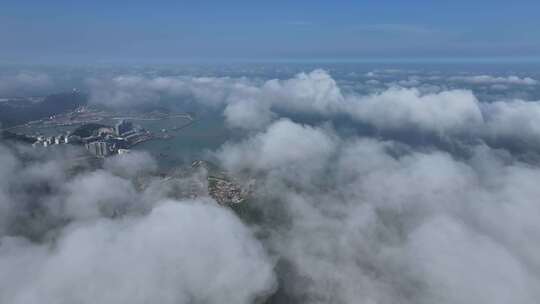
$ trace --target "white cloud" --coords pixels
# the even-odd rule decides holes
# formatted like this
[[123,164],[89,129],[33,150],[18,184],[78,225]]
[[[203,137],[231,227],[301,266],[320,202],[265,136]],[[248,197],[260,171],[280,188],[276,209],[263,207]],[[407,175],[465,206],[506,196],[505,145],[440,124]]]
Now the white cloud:
[[236,100],[226,106],[223,113],[226,118],[226,122],[230,127],[248,129],[261,129],[269,124],[275,116],[266,103],[257,100],[249,99]]
[[3,238],[0,248],[0,265],[3,271],[0,275],[0,283],[4,291],[0,296],[3,303],[147,303],[151,302],[168,303],[189,303],[193,301],[209,303],[249,303],[261,292],[271,289],[274,283],[271,265],[260,245],[241,222],[230,212],[216,206],[214,202],[168,202],[156,207],[148,216],[127,218],[115,221],[102,219],[92,223],[67,227],[53,249],[42,246],[26,244],[18,240]]
[[[284,278],[287,292],[318,304],[336,300],[343,303],[372,302],[433,303],[506,302],[513,299],[521,303],[534,303],[539,294],[535,288],[540,282],[540,261],[534,252],[540,248],[539,205],[534,203],[540,192],[533,184],[540,175],[540,170],[514,160],[508,161],[496,151],[484,146],[475,147],[472,157],[460,160],[440,151],[419,152],[410,148],[404,149],[394,142],[382,142],[375,139],[346,139],[328,141],[328,144],[295,144],[280,134],[297,134],[294,138],[334,137],[331,131],[279,121],[260,134],[236,145],[231,144],[219,152],[231,171],[260,170],[268,174],[259,174],[258,197],[252,201],[269,220],[267,226],[262,225],[263,234],[268,236],[268,247],[291,264]],[[268,142],[276,143],[272,149],[259,148]],[[298,156],[291,151],[300,151],[300,146],[306,157]],[[274,133],[277,123],[282,133]],[[236,161],[229,160],[235,155]],[[316,142],[326,142],[320,138]]]
[[437,217],[425,223],[411,234],[411,239],[406,248],[407,256],[411,259],[417,259],[421,261],[416,268],[410,270],[417,275],[425,278],[426,286],[440,303],[472,303],[476,302],[503,303],[513,302],[520,303],[534,303],[537,296],[532,285],[539,281],[530,275],[523,264],[507,248],[488,237],[471,230],[452,219],[441,217]]
[[315,70],[308,74],[301,73],[290,79],[285,81],[271,80],[265,83],[262,87],[262,94],[274,105],[280,108],[295,111],[321,113],[332,113],[343,100],[341,92],[334,79],[324,70]]
[[109,171],[116,175],[128,178],[146,174],[150,172],[154,172],[157,168],[157,163],[148,152],[134,151],[129,152],[131,153],[119,155],[107,158],[104,162],[104,168]]
[[0,75],[0,97],[16,97],[35,94],[43,94],[53,86],[53,81],[47,74],[27,71],[21,71],[16,74],[10,75]]
[[92,219],[99,218],[102,214],[106,216],[112,216],[118,211],[126,208],[131,205],[137,205],[137,194],[133,186],[129,181],[104,171],[95,171],[95,172],[85,175],[76,178],[65,185],[67,193],[65,205],[65,213],[68,217],[76,219]]
[[400,130],[407,129],[416,129],[427,132],[434,132],[438,134],[462,132],[481,125],[483,121],[482,114],[479,108],[477,98],[469,91],[455,90],[423,95],[416,89],[391,88],[381,93],[367,96],[350,97],[347,104],[348,108],[344,111],[360,121],[369,123],[380,129]]
[[234,171],[240,171],[245,169],[258,170],[281,170],[294,171],[298,169],[297,166],[302,166],[303,171],[315,171],[319,169],[322,162],[324,162],[330,155],[335,146],[335,139],[328,134],[318,129],[305,125],[299,125],[284,119],[273,123],[264,132],[250,138],[238,144],[225,144],[220,150],[218,154],[220,160],[225,167]]
[[31,149],[0,147],[0,182],[0,289],[0,303],[150,303],[188,303],[193,301],[209,303],[250,303],[257,297],[272,291],[275,284],[272,261],[249,229],[232,212],[206,197],[190,200],[174,201],[169,199],[165,188],[149,187],[148,191],[135,186],[135,178],[141,173],[122,167],[146,158],[145,154],[135,155],[130,159],[116,158],[107,159],[106,170],[85,167],[85,162],[78,159],[76,171],[70,165],[74,155],[65,155],[71,152],[60,149],[46,153]]
[[540,102],[529,102],[518,100],[503,102],[502,101],[482,104],[482,108],[486,121],[483,131],[488,139],[495,140],[499,140],[519,142],[523,145],[535,148],[540,148]]
[[87,83],[91,91],[90,102],[96,104],[103,104],[115,106],[126,106],[153,103],[157,103],[162,96],[174,97],[184,99],[193,99],[208,106],[215,106],[223,104],[232,90],[240,88],[243,82],[241,79],[217,78],[195,77],[165,77],[147,78],[139,76],[124,75],[115,77],[111,79],[89,79]]
[[[471,91],[434,88],[428,93],[422,89],[394,87],[374,94],[360,95],[343,91],[326,71],[316,70],[310,73],[301,73],[289,79],[261,81],[226,78],[167,77],[149,78],[125,76],[95,83],[92,101],[124,104],[152,102],[164,96],[184,99],[222,110],[229,126],[249,129],[247,138],[221,146],[213,155],[230,174],[253,177],[257,187],[245,207],[256,212],[249,228],[234,214],[206,198],[190,201],[167,201],[171,188],[150,177],[148,189],[140,190],[136,178],[155,170],[155,162],[143,154],[105,160],[104,168],[70,175],[59,160],[27,157],[21,162],[16,151],[0,147],[0,269],[0,286],[9,292],[0,294],[0,302],[18,303],[37,302],[69,303],[90,301],[103,303],[134,302],[215,302],[252,303],[256,296],[274,291],[274,275],[281,281],[280,293],[312,303],[438,303],[505,302],[534,303],[540,295],[536,288],[540,283],[540,208],[538,203],[540,171],[536,163],[525,163],[510,152],[490,148],[482,142],[520,141],[531,151],[540,146],[539,103],[518,100],[481,103]],[[416,147],[386,139],[385,132],[405,132],[413,137],[424,134],[437,135],[452,140],[469,136],[475,140],[463,143],[467,152],[457,157],[434,146]],[[316,126],[294,122],[277,114],[314,114],[331,121],[344,116],[377,129],[377,138],[358,138],[353,131],[342,135],[328,124]],[[204,171],[174,183],[197,182],[204,186]],[[37,221],[29,209],[38,205],[44,214]],[[285,264],[273,270],[273,258]],[[130,168],[141,162],[142,168]]]
[[[365,95],[350,93],[343,93],[334,79],[325,70],[315,70],[309,73],[300,73],[289,79],[281,80],[275,79],[259,82],[243,78],[181,77],[167,77],[149,78],[126,76],[114,78],[111,83],[103,82],[96,86],[91,98],[95,102],[110,102],[114,104],[145,103],[158,101],[161,96],[172,97],[180,102],[192,102],[222,110],[228,127],[252,130],[261,130],[282,114],[314,114],[330,120],[340,116],[348,116],[360,123],[368,124],[382,131],[417,132],[428,133],[446,137],[451,136],[475,137],[479,139],[502,142],[517,134],[535,142],[536,132],[533,121],[538,113],[533,110],[529,113],[521,113],[527,116],[526,122],[516,122],[500,126],[495,122],[511,115],[510,111],[520,102],[507,101],[491,106],[480,102],[470,90],[446,90],[436,86],[424,86],[416,88],[391,87],[383,91]],[[534,81],[530,78],[481,76],[473,78],[466,76],[458,79],[493,83],[493,85],[508,85],[512,83],[532,84]],[[419,78],[414,75],[401,85],[412,86],[418,84]],[[393,73],[401,71],[388,70]],[[532,102],[529,108],[534,109]]]
[[423,26],[410,24],[368,24],[364,25],[356,26],[355,29],[362,31],[372,32],[393,33],[404,35],[420,35],[422,36],[427,35],[440,34],[440,31],[435,29]]
[[463,82],[477,84],[502,84],[525,85],[536,85],[540,82],[532,78],[528,77],[521,78],[517,76],[513,76],[513,75],[505,77],[496,77],[488,75],[478,75],[476,76],[458,76],[449,78],[452,81]]

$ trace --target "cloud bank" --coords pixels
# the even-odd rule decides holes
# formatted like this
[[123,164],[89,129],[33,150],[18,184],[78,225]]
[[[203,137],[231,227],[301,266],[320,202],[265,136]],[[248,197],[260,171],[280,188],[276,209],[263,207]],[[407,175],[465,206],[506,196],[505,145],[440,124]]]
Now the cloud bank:
[[[536,110],[537,103],[518,99],[498,100],[491,102],[480,102],[477,97],[471,90],[461,89],[443,89],[434,87],[427,91],[414,87],[392,86],[383,90],[365,95],[342,90],[336,81],[326,71],[318,69],[308,73],[300,73],[289,79],[273,79],[265,81],[257,81],[244,78],[180,77],[169,77],[147,78],[136,76],[121,76],[95,86],[92,101],[98,103],[102,102],[119,105],[156,102],[162,98],[173,98],[205,107],[221,110],[229,127],[250,130],[261,130],[277,119],[282,116],[294,118],[300,115],[308,115],[316,117],[320,120],[338,121],[344,117],[386,133],[405,132],[421,136],[425,135],[458,139],[463,137],[483,141],[489,144],[523,146],[520,142],[531,142],[538,149],[540,134],[534,122],[540,118]],[[527,78],[496,78],[489,76],[494,82],[524,80],[528,82]]]
[[481,145],[472,147],[471,157],[460,160],[443,151],[422,152],[392,141],[382,141],[366,138],[340,138],[330,130],[301,125],[285,120],[280,120],[269,126],[267,130],[235,145],[224,146],[216,155],[229,170],[241,173],[251,169],[259,176],[258,198],[253,202],[267,220],[261,227],[269,236],[268,246],[291,265],[281,276],[290,296],[298,302],[323,303],[334,301],[341,303],[369,302],[376,303],[464,303],[481,302],[504,303],[508,302],[533,303],[538,296],[535,286],[540,283],[540,261],[535,253],[540,247],[540,227],[537,220],[540,212],[536,199],[539,193],[534,181],[540,177],[540,169],[512,159],[509,155]]
[[513,75],[505,77],[496,77],[488,75],[479,75],[477,76],[458,76],[450,78],[451,81],[463,82],[467,83],[478,84],[503,84],[526,85],[536,85],[540,83],[536,80],[529,77],[525,77],[521,78]]
[[[244,129],[243,137],[231,140],[209,155],[222,169],[239,180],[255,180],[252,198],[232,210],[218,205],[204,193],[196,199],[178,198],[175,193],[194,183],[206,187],[205,171],[162,182],[155,159],[142,152],[109,159],[97,166],[86,162],[76,166],[64,160],[79,156],[77,150],[63,150],[50,154],[15,146],[0,145],[0,290],[0,302],[17,303],[53,302],[58,303],[217,303],[536,303],[540,295],[540,220],[539,189],[540,102],[511,98],[482,101],[474,90],[441,86],[427,90],[418,86],[424,78],[363,93],[346,88],[323,69],[280,79],[257,79],[218,77],[157,77],[127,76],[90,80],[92,102],[119,106],[157,104],[165,100],[205,107],[222,114],[228,127]],[[481,78],[477,81],[524,86],[529,78]]]
[[[65,165],[77,150],[54,156],[36,155],[36,151],[19,148],[0,147],[1,172],[0,195],[0,270],[0,303],[147,303],[151,302],[170,303],[220,303],[224,301],[234,303],[251,303],[257,298],[274,289],[273,263],[250,231],[231,211],[219,206],[209,198],[175,201],[167,198],[165,193],[151,195],[141,192],[131,178],[135,173],[123,170],[137,165],[142,158],[148,160],[148,155],[133,154],[127,158],[108,159],[104,169],[77,169],[75,173]],[[146,168],[152,169],[152,160]]]

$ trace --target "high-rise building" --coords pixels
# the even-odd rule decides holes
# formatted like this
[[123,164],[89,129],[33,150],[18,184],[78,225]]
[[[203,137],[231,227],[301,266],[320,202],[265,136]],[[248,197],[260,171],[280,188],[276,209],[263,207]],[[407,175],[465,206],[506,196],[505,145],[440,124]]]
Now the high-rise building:
[[86,147],[88,151],[96,156],[100,157],[104,157],[110,154],[111,151],[110,151],[108,143],[103,141],[96,141],[87,144]]
[[117,136],[120,136],[125,133],[128,132],[133,129],[133,125],[131,122],[124,120],[122,120],[116,124],[115,127],[115,132]]

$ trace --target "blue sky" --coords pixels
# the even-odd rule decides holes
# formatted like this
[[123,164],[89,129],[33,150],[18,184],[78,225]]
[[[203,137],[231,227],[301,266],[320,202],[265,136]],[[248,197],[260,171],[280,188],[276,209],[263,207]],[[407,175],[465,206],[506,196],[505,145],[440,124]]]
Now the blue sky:
[[0,63],[103,63],[126,62],[157,63],[203,61],[344,60],[462,58],[540,58],[540,1],[462,1],[302,1],[76,1],[0,0]]

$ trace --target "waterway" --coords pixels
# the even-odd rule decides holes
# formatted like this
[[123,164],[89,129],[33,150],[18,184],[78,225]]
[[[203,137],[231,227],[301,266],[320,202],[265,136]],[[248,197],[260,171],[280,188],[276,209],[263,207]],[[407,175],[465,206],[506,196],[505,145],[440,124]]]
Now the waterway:
[[[176,121],[163,120],[153,121],[137,121],[136,123],[158,135],[162,135],[167,134],[172,136],[168,139],[157,139],[144,142],[133,147],[133,150],[140,150],[147,151],[153,155],[158,161],[160,167],[167,168],[173,167],[178,165],[192,162],[194,160],[203,158],[208,151],[214,151],[227,141],[237,137],[235,133],[226,127],[222,116],[215,114],[212,115],[208,114],[199,117],[189,125],[176,131],[169,131],[176,126],[180,126],[178,118]],[[163,128],[167,132],[161,132]]]

